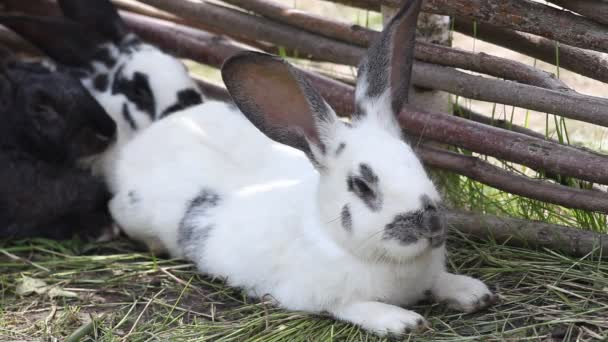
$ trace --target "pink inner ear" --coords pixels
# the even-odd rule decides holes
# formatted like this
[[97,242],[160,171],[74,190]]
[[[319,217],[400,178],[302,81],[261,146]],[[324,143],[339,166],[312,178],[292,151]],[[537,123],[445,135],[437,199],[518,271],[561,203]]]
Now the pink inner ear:
[[241,68],[239,77],[242,81],[242,89],[249,100],[253,102],[263,116],[266,125],[272,127],[297,129],[304,133],[308,139],[315,143],[320,143],[310,105],[296,79],[292,74],[289,67],[286,63],[274,61],[269,65],[262,63],[257,64],[249,63]]

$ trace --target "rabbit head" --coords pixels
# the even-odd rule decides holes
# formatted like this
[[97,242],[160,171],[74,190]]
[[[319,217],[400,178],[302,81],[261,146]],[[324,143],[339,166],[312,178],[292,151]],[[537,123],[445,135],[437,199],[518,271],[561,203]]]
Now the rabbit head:
[[65,163],[75,162],[76,159],[101,152],[114,140],[116,132],[116,125],[106,112],[76,78],[64,73],[51,70],[41,64],[12,61],[7,61],[2,64],[0,80],[2,111],[6,121],[4,125],[10,129],[24,147],[39,158],[44,160]]
[[351,122],[343,122],[308,82],[302,73],[278,57],[252,52],[243,53],[229,59],[222,68],[223,79],[237,106],[258,129],[275,141],[297,148],[305,153],[318,171],[318,212],[330,235],[344,248],[365,259],[406,261],[434,248],[442,247],[445,240],[445,227],[439,194],[413,150],[403,139],[396,117],[407,100],[412,69],[415,27],[420,1],[410,1],[399,11],[372,46],[360,64],[356,89],[356,109]]
[[4,16],[0,21],[37,46],[62,67],[67,68],[78,77],[119,124],[119,132],[126,134],[144,127],[155,120],[179,110],[202,102],[202,96],[195,82],[189,77],[187,69],[181,61],[142,41],[129,29],[109,0],[84,1],[80,0],[58,0],[64,17]]

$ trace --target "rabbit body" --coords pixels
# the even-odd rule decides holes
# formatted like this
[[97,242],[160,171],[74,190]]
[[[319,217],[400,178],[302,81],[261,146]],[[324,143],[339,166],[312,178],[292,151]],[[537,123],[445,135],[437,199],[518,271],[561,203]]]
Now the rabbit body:
[[[484,284],[472,278],[446,273],[444,268],[445,248],[422,248],[414,257],[397,261],[374,257],[359,249],[371,248],[359,244],[345,246],[331,233],[335,229],[342,232],[339,219],[328,220],[319,209],[332,198],[319,199],[319,174],[302,152],[274,141],[262,134],[234,107],[225,103],[209,102],[176,114],[153,125],[129,143],[121,153],[116,172],[119,191],[109,204],[112,215],[130,237],[145,242],[156,252],[168,251],[173,257],[183,257],[193,261],[202,273],[226,279],[231,286],[243,288],[250,296],[261,297],[267,295],[284,308],[318,313],[327,312],[380,334],[397,333],[421,326],[424,321],[420,314],[397,307],[414,303],[445,286],[456,286],[459,282],[472,293],[460,301],[464,310],[475,310],[476,300],[490,293]],[[151,145],[155,152],[149,153]]]
[[0,115],[3,119],[0,128],[0,238],[16,238],[43,237],[59,239],[70,238],[75,235],[98,239],[114,233],[107,205],[110,195],[103,181],[76,167],[77,160],[100,152],[112,142],[116,133],[116,127],[113,121],[77,79],[67,74],[51,70],[40,64],[15,61],[4,61],[0,75]]
[[277,57],[253,52],[242,53],[228,59],[222,67],[222,76],[236,106],[215,102],[196,106],[154,123],[125,146],[116,162],[116,194],[109,205],[112,215],[128,235],[147,244],[154,252],[164,252],[193,261],[200,271],[215,277],[225,278],[230,285],[242,288],[251,296],[269,298],[284,308],[319,313],[325,312],[379,334],[399,334],[426,326],[423,316],[400,306],[412,304],[428,295],[467,313],[492,304],[495,298],[485,284],[471,277],[449,273],[445,269],[445,245],[447,228],[440,196],[412,148],[403,139],[398,122],[401,108],[406,103],[413,58],[414,30],[421,0],[407,1],[371,47],[359,68],[355,98],[356,110],[350,122],[343,122],[312,86],[304,73]]
[[[185,257],[178,243],[178,228],[184,215],[185,205],[195,198],[205,189],[209,188],[224,200],[247,186],[275,181],[300,182],[302,178],[315,177],[314,170],[302,152],[275,142],[263,135],[233,106],[219,102],[209,102],[183,111],[156,123],[141,133],[142,137],[126,145],[113,177],[119,181],[118,191],[110,205],[115,217],[121,224],[136,229],[142,227],[155,227],[150,231],[137,232],[131,229],[125,232],[132,237],[143,240],[160,238],[165,246],[158,252],[165,251],[176,257]],[[149,153],[152,142],[156,145],[154,153]],[[166,178],[170,172],[171,179]]]
[[113,169],[118,151],[134,136],[153,122],[184,108],[202,103],[203,97],[197,85],[189,75],[186,66],[178,59],[143,41],[125,24],[112,3],[108,0],[97,0],[84,2],[80,0],[58,0],[63,17],[41,16],[5,15],[0,16],[0,23],[9,27],[46,53],[56,64],[58,69],[76,75],[117,124],[117,138],[103,153],[83,159],[80,164],[92,170],[94,174],[102,176],[112,189],[113,180],[108,176]]

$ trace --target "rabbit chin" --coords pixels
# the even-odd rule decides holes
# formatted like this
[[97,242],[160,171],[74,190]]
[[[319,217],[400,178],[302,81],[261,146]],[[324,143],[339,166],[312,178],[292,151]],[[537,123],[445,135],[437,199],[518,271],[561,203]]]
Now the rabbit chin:
[[377,241],[376,246],[370,246],[367,248],[354,248],[354,246],[349,246],[351,253],[364,260],[371,263],[388,263],[401,264],[413,262],[419,258],[430,254],[434,251],[444,247],[432,248],[431,239],[424,239],[420,239],[415,242],[405,244],[395,240],[385,240]]
[[427,238],[424,238],[412,243],[404,244],[396,240],[387,240],[382,242],[382,247],[386,256],[384,257],[398,263],[406,263],[414,260],[433,251],[431,240]]

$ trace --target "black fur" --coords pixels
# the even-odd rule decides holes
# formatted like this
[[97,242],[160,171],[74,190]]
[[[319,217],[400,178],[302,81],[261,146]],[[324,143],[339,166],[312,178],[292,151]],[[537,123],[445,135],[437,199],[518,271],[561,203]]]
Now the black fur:
[[108,89],[109,81],[107,74],[100,74],[96,76],[95,77],[93,81],[93,85],[95,89],[101,92],[105,92]]
[[383,199],[379,186],[379,180],[377,176],[369,165],[363,163],[359,165],[359,175],[351,174],[347,179],[347,186],[349,191],[353,193],[363,201],[369,209],[375,212],[379,211],[382,207]]
[[350,231],[348,232],[352,231],[352,217],[349,206],[348,204],[347,204],[343,206],[341,213],[341,218],[342,226],[343,226],[345,230]]
[[127,103],[125,103],[127,102],[123,103],[122,113],[123,117],[127,122],[132,130],[135,131],[139,128],[138,127],[132,116]]
[[106,67],[111,68],[116,64],[117,60],[112,56],[111,52],[108,48],[104,47],[100,47],[102,48],[98,48],[92,58],[95,62],[96,61],[103,63]]
[[343,142],[341,142],[338,146],[335,151],[335,156],[338,157],[339,157],[344,150],[346,146],[347,145]]
[[184,251],[184,256],[191,260],[195,259],[197,255],[201,255],[196,250],[202,250],[211,230],[213,227],[212,223],[202,224],[196,220],[207,216],[208,210],[217,206],[220,202],[220,198],[218,194],[212,190],[204,188],[191,200],[186,209],[178,229],[178,244]]
[[405,213],[397,215],[391,223],[387,224],[384,231],[383,238],[389,240],[395,240],[405,245],[417,242],[420,239],[427,239],[431,242],[431,247],[436,248],[444,244],[446,239],[446,226],[442,209],[437,207],[426,195],[421,198],[422,205],[422,209],[412,212]]
[[201,94],[197,90],[193,89],[185,89],[177,92],[177,101],[175,104],[171,105],[164,110],[160,116],[160,118],[164,117],[170,114],[183,109],[199,104],[203,102]]
[[414,58],[414,50],[417,19],[422,0],[414,0],[405,2],[401,9],[394,16],[382,32],[379,38],[373,42],[359,65],[357,87],[365,86],[365,93],[363,97],[356,99],[356,109],[353,117],[357,118],[370,114],[363,110],[362,102],[377,98],[390,89],[390,99],[393,116],[398,114],[403,106],[409,102],[408,95]]
[[155,106],[156,108],[154,97],[148,81],[148,76],[139,72],[135,72],[131,78],[128,78],[124,73],[121,66],[114,76],[114,81],[112,87],[112,94],[123,94],[132,102],[136,105],[138,109],[145,112],[150,116],[151,120],[155,120]]
[[65,73],[52,72],[37,65],[17,62],[8,62],[1,66],[0,83],[0,189],[0,238],[24,238],[28,237],[67,238],[77,235],[84,237],[95,237],[102,233],[102,228],[109,228],[112,221],[107,208],[109,194],[102,181],[77,168],[77,159],[102,152],[112,141],[116,132],[115,124],[77,79]]

